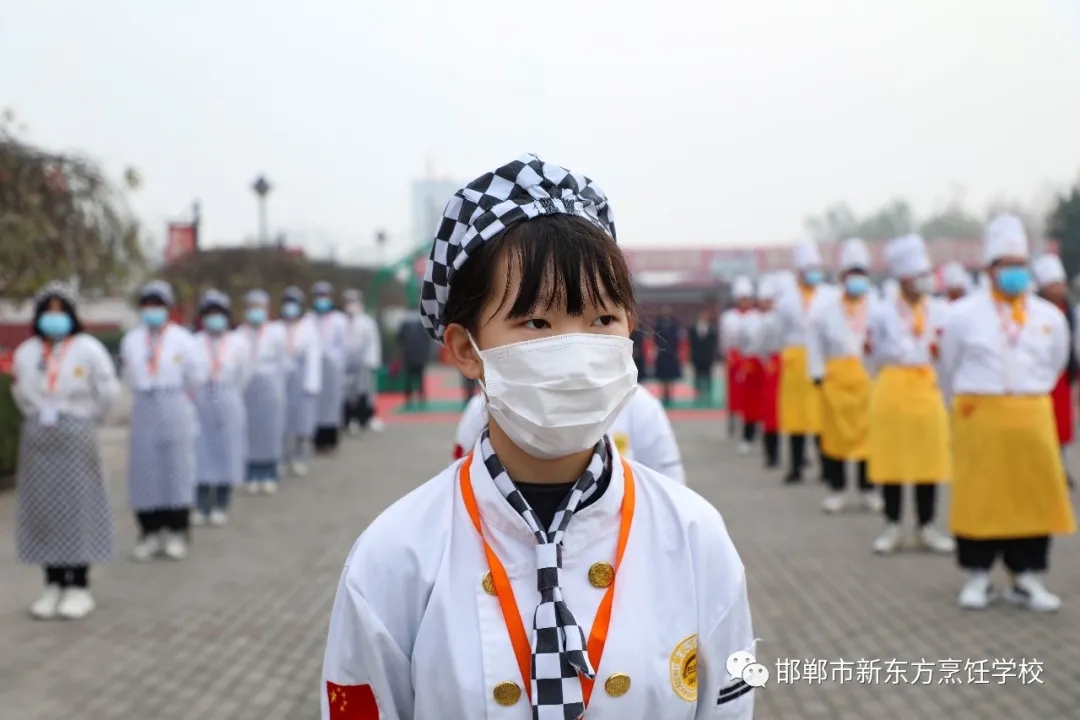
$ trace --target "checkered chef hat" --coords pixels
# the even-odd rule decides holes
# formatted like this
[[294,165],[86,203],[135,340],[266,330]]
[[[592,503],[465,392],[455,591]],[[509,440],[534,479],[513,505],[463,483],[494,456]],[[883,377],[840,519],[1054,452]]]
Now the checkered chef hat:
[[52,281],[45,284],[35,295],[33,304],[38,305],[51,298],[58,298],[73,308],[77,305],[75,290],[68,284],[60,281]]
[[587,177],[541,160],[533,154],[526,155],[478,178],[456,192],[447,204],[427,262],[421,292],[421,321],[436,342],[442,343],[445,327],[443,318],[454,274],[479,247],[515,224],[544,215],[565,214],[585,218],[615,238],[614,220],[606,195]]
[[219,307],[227,311],[230,309],[231,302],[229,297],[224,293],[216,289],[208,289],[202,294],[199,305],[199,311],[203,312],[212,307]]
[[145,284],[141,289],[139,295],[139,300],[142,301],[153,298],[157,299],[169,306],[175,304],[175,295],[172,286],[167,282],[163,280],[154,280]]

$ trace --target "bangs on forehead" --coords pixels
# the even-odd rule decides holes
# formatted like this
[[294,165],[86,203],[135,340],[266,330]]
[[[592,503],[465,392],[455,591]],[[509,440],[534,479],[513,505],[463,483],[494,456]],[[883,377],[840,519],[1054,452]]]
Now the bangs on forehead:
[[[587,221],[573,216],[557,215],[534,219],[514,226],[494,242],[490,243],[492,252],[506,258],[508,281],[496,312],[504,312],[507,319],[525,318],[537,311],[561,310],[571,316],[583,316],[587,308],[621,309],[632,314],[635,304],[634,292],[625,261],[613,238]],[[516,295],[511,299],[512,285],[511,278],[519,278]]]

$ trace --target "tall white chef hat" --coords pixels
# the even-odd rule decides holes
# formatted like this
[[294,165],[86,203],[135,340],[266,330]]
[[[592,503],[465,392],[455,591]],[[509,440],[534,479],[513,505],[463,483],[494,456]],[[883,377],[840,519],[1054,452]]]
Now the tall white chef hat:
[[1066,272],[1060,259],[1057,255],[1045,254],[1033,261],[1032,268],[1034,279],[1038,287],[1042,288],[1055,283],[1066,282],[1067,278]]
[[985,263],[989,265],[1002,257],[1013,256],[1024,258],[1029,258],[1029,245],[1027,235],[1020,218],[1011,214],[1004,214],[996,217],[988,223],[985,229],[983,246]]
[[840,271],[844,272],[855,269],[864,270],[868,271],[870,268],[870,254],[867,245],[862,239],[856,238],[845,240],[841,248],[840,257]]
[[794,246],[792,255],[793,263],[796,269],[801,271],[820,266],[823,264],[821,255],[817,245],[813,240],[805,239],[800,241]]
[[962,290],[967,293],[971,288],[971,279],[969,274],[962,264],[955,261],[951,261],[943,266],[941,270],[944,285],[947,290]]
[[750,279],[744,276],[737,276],[732,285],[732,294],[737,299],[742,299],[753,298],[754,294],[753,284]]
[[895,239],[889,243],[885,251],[885,257],[891,276],[900,279],[915,277],[929,272],[932,266],[925,242],[922,237],[916,234],[910,234]]
[[758,280],[757,297],[760,300],[775,300],[780,293],[781,279],[778,275],[768,274]]

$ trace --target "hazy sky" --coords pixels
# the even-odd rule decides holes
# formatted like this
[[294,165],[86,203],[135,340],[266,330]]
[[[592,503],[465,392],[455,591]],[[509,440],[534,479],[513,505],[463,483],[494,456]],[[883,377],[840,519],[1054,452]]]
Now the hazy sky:
[[336,242],[342,257],[368,255],[375,228],[386,228],[403,252],[411,235],[410,180],[422,176],[430,153],[440,174],[467,180],[527,151],[596,178],[611,198],[625,245],[735,245],[790,241],[800,233],[803,217],[841,198],[861,212],[903,194],[924,214],[945,202],[958,185],[975,210],[1004,195],[1028,202],[1080,177],[1080,2],[1074,0],[668,0],[662,3],[607,0],[546,4],[484,0],[305,0],[189,0],[183,4],[121,0],[3,0],[0,4],[0,107],[12,107],[27,125],[29,140],[53,147],[82,149],[118,173],[129,162],[140,169],[146,182],[133,204],[159,239],[166,221],[202,198],[207,241],[226,244],[254,234],[257,215],[250,182],[262,171],[277,185],[270,202],[270,229],[285,229],[319,255]]

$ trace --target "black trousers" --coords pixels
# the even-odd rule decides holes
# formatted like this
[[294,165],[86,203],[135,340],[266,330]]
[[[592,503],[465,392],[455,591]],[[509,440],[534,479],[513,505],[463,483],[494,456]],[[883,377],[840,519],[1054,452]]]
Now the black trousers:
[[1050,540],[1049,536],[1005,539],[974,539],[957,536],[956,540],[957,560],[961,568],[972,571],[989,571],[999,555],[1006,568],[1014,574],[1029,572],[1045,572],[1048,568],[1048,559]]
[[366,427],[374,416],[374,410],[371,395],[364,393],[351,400],[345,400],[343,411],[343,426],[347,426],[355,421],[362,427]]
[[[845,461],[823,455],[821,457],[823,475],[832,490],[838,492],[843,492],[846,487]],[[868,481],[867,461],[857,461],[857,469],[858,489],[864,492],[872,490],[873,486]]]
[[[936,510],[937,484],[929,483],[914,484],[917,518],[920,528],[929,524],[934,520]],[[882,490],[884,505],[884,513],[889,523],[899,523],[902,516],[903,492],[904,485],[896,484],[884,484]]]
[[72,566],[44,566],[45,585],[54,585],[64,588],[89,588],[89,565],[74,565]]
[[743,427],[743,440],[748,443],[753,442],[756,436],[757,427],[757,423],[748,423],[744,422]]
[[136,517],[140,530],[142,538],[165,530],[180,533],[186,533],[190,528],[190,508],[170,508],[136,512]]
[[313,446],[316,451],[325,452],[335,449],[339,443],[339,428],[335,426],[318,426],[313,442]]
[[406,402],[411,402],[414,394],[418,394],[422,402],[426,399],[426,395],[424,387],[424,380],[425,368],[422,364],[421,366],[405,366],[404,371],[403,386]]
[[765,432],[763,435],[763,443],[766,463],[766,467],[770,468],[775,467],[779,464],[779,437],[778,433],[772,432]]
[[790,463],[789,479],[796,480],[801,480],[803,468],[806,464],[806,435],[789,435]]

